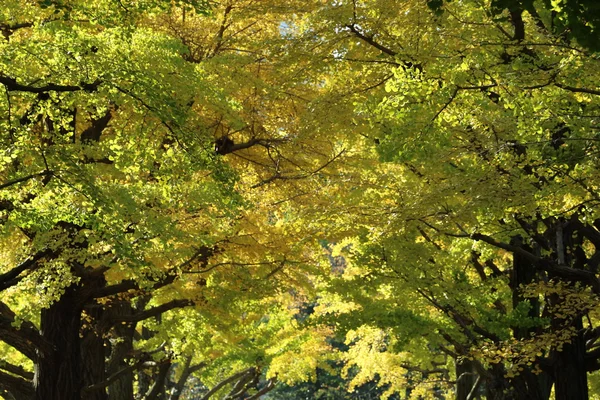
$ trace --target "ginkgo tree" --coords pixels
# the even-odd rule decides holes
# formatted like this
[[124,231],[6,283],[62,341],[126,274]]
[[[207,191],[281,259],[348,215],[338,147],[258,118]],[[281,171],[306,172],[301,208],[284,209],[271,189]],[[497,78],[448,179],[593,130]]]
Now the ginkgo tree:
[[[566,29],[575,10],[571,2],[493,1],[487,2],[355,1],[327,3],[295,26],[304,43],[318,43],[306,59],[328,63],[335,74],[325,83],[332,96],[355,107],[350,121],[364,137],[363,168],[375,150],[383,163],[357,174],[355,190],[349,192],[340,208],[347,211],[339,224],[355,227],[353,237],[337,245],[350,257],[343,275],[327,284],[319,313],[332,325],[346,321],[340,333],[347,332],[348,364],[361,368],[356,384],[376,378],[393,393],[412,385],[419,396],[418,378],[435,393],[454,381],[457,398],[471,398],[485,392],[488,398],[549,398],[552,387],[558,399],[588,398],[588,373],[597,370],[598,251],[597,166],[598,57],[583,45],[590,41]],[[438,368],[445,355],[456,361],[456,369]]]
[[[549,398],[552,387],[558,399],[588,398],[587,373],[599,369],[597,339],[599,238],[597,150],[598,65],[590,35],[595,33],[593,2],[577,9],[571,1],[289,1],[47,1],[9,0],[0,12],[0,82],[5,93],[0,98],[1,342],[0,389],[17,399],[85,399],[178,398],[191,373],[204,385],[203,397],[258,398],[279,381],[290,384],[315,378],[315,368],[345,362],[341,373],[352,389],[375,380],[387,396],[399,393],[415,397],[453,392],[461,400],[485,393],[488,398]],[[332,247],[347,258],[333,269],[324,254]],[[309,318],[300,311],[318,289],[319,300]]]
[[[219,355],[230,359],[228,366],[254,372],[241,388],[225,378],[233,394],[258,396],[262,389],[250,385],[267,362],[273,362],[268,381],[308,379],[319,357],[308,357],[293,364],[290,359],[310,347],[312,354],[328,352],[324,334],[305,332],[295,327],[293,312],[282,312],[312,286],[310,275],[329,266],[313,261],[321,255],[313,233],[322,228],[308,218],[305,198],[315,198],[345,150],[342,143],[301,121],[315,122],[308,105],[320,87],[313,82],[323,71],[305,73],[278,61],[277,55],[287,51],[281,16],[304,12],[305,2],[286,6],[248,1],[215,3],[155,1],[35,2],[8,1],[1,12],[0,79],[4,92],[1,104],[2,137],[0,198],[2,225],[2,294],[0,336],[7,354],[0,368],[0,384],[6,395],[21,399],[130,399],[136,390],[148,400],[165,391],[165,378],[170,370],[183,369],[182,375],[214,364],[203,378],[208,385],[237,371],[217,368]],[[224,339],[202,353],[196,350],[207,331]],[[179,324],[205,332],[183,344],[188,333]],[[241,356],[244,341],[262,340]]]

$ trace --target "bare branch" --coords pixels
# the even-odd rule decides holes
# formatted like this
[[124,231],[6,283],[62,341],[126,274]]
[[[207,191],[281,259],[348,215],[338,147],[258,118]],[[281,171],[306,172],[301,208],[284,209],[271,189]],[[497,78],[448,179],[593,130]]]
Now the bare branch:
[[[386,54],[387,54],[393,57],[398,53],[390,49],[377,42],[371,37],[365,35],[359,30],[357,28],[355,24],[349,24],[345,26],[355,35],[355,36]],[[410,67],[414,67],[412,63],[405,63],[404,65],[410,64],[409,68]]]

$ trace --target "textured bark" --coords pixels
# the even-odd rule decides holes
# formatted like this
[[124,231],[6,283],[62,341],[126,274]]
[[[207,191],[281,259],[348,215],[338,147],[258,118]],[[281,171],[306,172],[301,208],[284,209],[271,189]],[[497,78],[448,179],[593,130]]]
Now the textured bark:
[[[553,368],[553,373],[555,381],[555,400],[587,400],[589,396],[587,384],[587,373],[585,359],[586,349],[583,333],[582,315],[570,317],[568,320],[561,317],[553,316],[552,326],[556,331],[568,326],[574,327],[577,334],[572,338],[570,343],[565,343],[560,351],[555,351],[552,358],[554,363]],[[573,270],[580,271],[584,270],[587,260],[584,252],[582,252],[583,238],[581,234],[580,224],[575,214],[570,220],[558,219],[556,226],[556,249],[559,262],[570,266]],[[559,305],[564,299],[558,298],[554,302]]]
[[574,325],[580,333],[575,336],[570,343],[564,345],[562,351],[556,353],[554,360],[555,396],[555,400],[587,400],[589,396],[587,382],[587,374],[585,360],[585,343],[583,338],[581,317]]
[[457,380],[456,385],[456,400],[467,400],[470,393],[475,384],[477,376],[471,361],[467,359],[463,359],[459,361],[456,361],[455,368]]
[[4,398],[7,400],[30,400],[34,398],[34,389],[31,382],[22,378],[0,371],[0,398]]
[[505,377],[505,370],[503,366],[499,364],[494,364],[489,371],[490,376],[486,380],[486,389],[485,394],[487,400],[514,400],[511,388],[509,383]]
[[[131,358],[134,350],[133,346],[134,324],[130,323],[117,323],[112,330],[111,341],[112,345],[108,367],[111,374],[124,369],[130,364],[126,361]],[[134,395],[133,389],[134,375],[133,370],[127,370],[108,386],[108,400],[134,400]],[[124,300],[113,302],[107,311],[108,319],[131,316],[134,311],[129,301]]]
[[[100,322],[103,315],[103,307],[99,304],[93,304],[85,309],[87,315],[91,318],[91,322],[87,327],[83,329],[83,337],[81,343],[81,348],[83,363],[83,373],[84,387],[88,387],[103,382],[107,377],[105,371],[105,350],[102,327]],[[94,390],[85,391],[83,397],[87,400],[108,400],[106,388],[102,387]]]
[[79,286],[74,284],[67,288],[63,296],[48,308],[43,310],[41,314],[41,333],[44,339],[54,347],[48,355],[38,357],[35,367],[34,385],[36,400],[80,400],[83,382],[79,332],[81,314],[82,310],[77,298]]
[[[140,369],[137,374],[138,388],[138,395],[135,399],[141,399],[150,389],[152,383],[152,379],[146,370]],[[147,328],[148,327],[142,326],[141,333],[142,339],[147,340],[151,338],[154,333]],[[142,307],[146,304],[142,304],[141,307]],[[137,306],[140,307],[140,305]]]
[[166,400],[166,395],[165,390],[166,386],[165,384],[168,379],[168,374],[171,366],[170,362],[165,362],[159,366],[158,372],[156,376],[155,380],[150,389],[146,394],[143,399],[146,400]]
[[[530,305],[528,316],[530,318],[536,318],[540,316],[540,305],[538,299],[525,299],[522,295],[520,287],[534,282],[538,279],[535,267],[530,261],[518,254],[513,254],[513,267],[511,275],[510,286],[512,290],[512,301],[513,309],[517,308],[523,301],[528,301]],[[549,399],[550,394],[553,382],[552,378],[546,371],[536,375],[532,373],[530,369],[525,369],[516,377],[511,379],[512,391],[515,400],[545,400]],[[513,334],[516,339],[526,339],[536,332],[534,328],[513,327]],[[518,246],[522,248],[528,252],[533,253],[533,249],[529,246],[524,244],[521,236],[514,236],[511,241],[511,245]]]

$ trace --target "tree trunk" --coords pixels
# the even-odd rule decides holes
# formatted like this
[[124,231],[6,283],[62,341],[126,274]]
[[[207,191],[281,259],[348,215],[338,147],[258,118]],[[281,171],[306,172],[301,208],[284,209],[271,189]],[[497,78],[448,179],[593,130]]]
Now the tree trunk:
[[579,333],[573,338],[571,342],[563,345],[562,351],[555,353],[554,363],[555,395],[555,400],[587,400],[589,396],[587,382],[587,374],[585,364],[585,343],[582,332],[582,321],[579,317],[578,320],[574,325]]
[[[137,374],[138,388],[137,387],[138,393],[136,397],[137,400],[142,399],[145,394],[149,391],[152,383],[152,379],[145,369],[140,369]],[[153,334],[148,328],[142,325],[141,332],[142,339],[147,340],[151,338]]]
[[[128,359],[132,357],[134,349],[133,346],[134,324],[130,323],[116,323],[113,329],[113,334],[111,338],[112,345],[108,368],[111,374],[123,370],[129,366]],[[119,376],[119,378],[109,385],[108,390],[109,396],[109,400],[134,400],[133,386],[134,380],[134,371],[128,370]],[[129,301],[125,300],[116,301],[111,304],[107,311],[111,317],[130,316],[133,314],[133,309]]]
[[[512,292],[512,301],[513,309],[519,307],[522,302],[527,301],[530,307],[528,313],[528,317],[533,319],[539,317],[540,311],[540,305],[538,299],[526,299],[523,297],[520,289],[521,285],[526,285],[538,280],[535,268],[528,260],[518,254],[513,254],[513,267],[510,279],[510,285]],[[552,385],[552,378],[547,372],[543,372],[537,375],[531,372],[531,368],[527,368],[516,377],[511,380],[514,400],[545,400],[549,399]],[[513,334],[516,339],[526,339],[535,333],[535,328],[527,328],[515,326],[513,329]],[[533,254],[533,249],[529,246],[524,244],[521,236],[514,236],[511,240],[511,245],[518,246]]]
[[[106,358],[102,326],[101,325],[103,310],[103,305],[94,303],[85,308],[86,313],[91,320],[88,324],[84,324],[83,333],[83,337],[81,341],[81,347],[83,367],[83,375],[84,387],[86,387],[103,382],[106,378],[106,369],[105,364]],[[98,389],[84,392],[84,400],[107,400],[106,386]]]
[[489,371],[491,376],[485,380],[486,388],[485,394],[487,400],[514,400],[509,382],[505,377],[505,370],[502,364],[493,364]]
[[[555,351],[553,357],[553,373],[555,381],[555,400],[587,400],[589,397],[587,383],[587,373],[585,365],[586,346],[583,336],[583,325],[581,315],[565,321],[563,317],[553,316],[552,326],[555,331],[570,325],[575,328],[577,334],[572,338],[570,343],[565,343],[560,351]],[[575,269],[583,269],[586,263],[586,256],[582,250],[583,242],[576,214],[568,221],[559,218],[556,225],[556,250],[559,265],[567,265]],[[555,303],[560,304],[564,299],[558,298]]]
[[41,336],[53,346],[51,354],[40,356],[35,365],[34,383],[36,400],[81,400],[81,392],[83,384],[79,329],[82,309],[76,296],[81,287],[74,283],[65,290],[64,295],[57,301],[41,312]]
[[476,382],[477,375],[471,361],[467,359],[463,359],[455,362],[456,380],[456,400],[467,400]]

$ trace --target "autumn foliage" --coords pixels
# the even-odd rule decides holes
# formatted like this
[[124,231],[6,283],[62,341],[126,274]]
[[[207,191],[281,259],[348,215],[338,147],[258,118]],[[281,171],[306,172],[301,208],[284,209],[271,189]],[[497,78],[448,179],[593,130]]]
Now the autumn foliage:
[[0,348],[0,395],[7,399],[68,400],[322,398],[387,398],[588,399],[600,395],[599,305],[600,225],[599,124],[598,8],[593,1],[471,0],[211,1],[171,0],[6,0],[0,10]]

